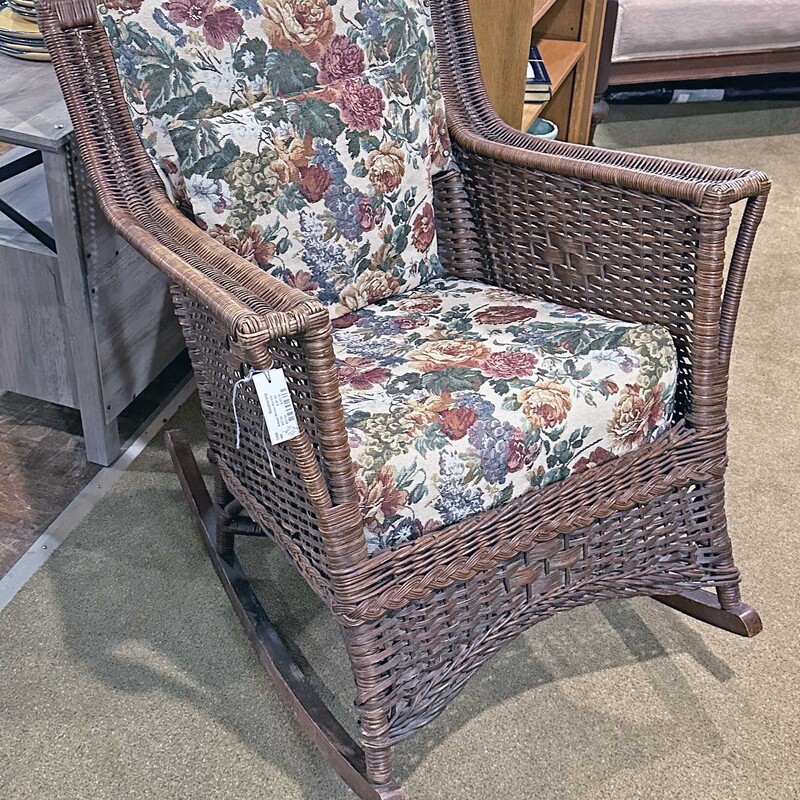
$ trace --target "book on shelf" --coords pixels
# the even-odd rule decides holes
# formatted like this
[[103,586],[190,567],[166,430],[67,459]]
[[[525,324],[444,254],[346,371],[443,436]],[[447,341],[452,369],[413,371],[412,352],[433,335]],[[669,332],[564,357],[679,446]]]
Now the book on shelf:
[[529,59],[527,69],[525,92],[525,102],[538,103],[547,102],[552,96],[550,77],[538,48],[534,45],[530,47]]
[[552,98],[552,93],[549,91],[531,92],[526,91],[524,99],[526,103],[542,103],[547,102]]
[[537,46],[532,45],[530,49],[526,81],[526,88],[537,90],[549,90],[552,82],[540,52]]

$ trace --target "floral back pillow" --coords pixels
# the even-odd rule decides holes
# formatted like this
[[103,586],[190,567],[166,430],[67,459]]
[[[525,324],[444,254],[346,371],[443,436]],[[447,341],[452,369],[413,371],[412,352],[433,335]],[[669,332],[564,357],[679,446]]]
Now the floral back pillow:
[[199,224],[230,248],[292,285],[318,297],[335,317],[417,286],[440,273],[433,216],[432,174],[447,167],[450,155],[431,19],[426,0],[233,0],[230,4],[206,0],[113,0],[98,8],[115,54],[123,89],[144,144],[177,201],[188,202]]

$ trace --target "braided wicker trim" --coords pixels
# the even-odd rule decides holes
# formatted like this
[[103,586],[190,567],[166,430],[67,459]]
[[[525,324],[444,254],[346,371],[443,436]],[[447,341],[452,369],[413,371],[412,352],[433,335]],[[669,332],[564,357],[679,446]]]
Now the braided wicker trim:
[[394,551],[382,551],[373,555],[359,574],[361,592],[370,596],[355,604],[336,603],[333,609],[344,625],[352,625],[377,619],[388,611],[402,608],[412,601],[418,601],[457,581],[464,581],[531,548],[535,544],[584,527],[617,512],[648,502],[675,487],[722,478],[726,465],[724,433],[702,436],[680,423],[652,445],[592,469],[592,482],[587,482],[584,475],[574,475],[555,485],[530,492],[494,510],[473,517],[402,546]]

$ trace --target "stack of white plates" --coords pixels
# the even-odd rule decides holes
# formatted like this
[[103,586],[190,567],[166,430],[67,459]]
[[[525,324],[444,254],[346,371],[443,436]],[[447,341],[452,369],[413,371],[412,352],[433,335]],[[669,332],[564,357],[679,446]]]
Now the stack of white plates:
[[26,19],[36,21],[36,12],[33,0],[7,0],[8,6],[13,11],[20,16]]
[[[33,19],[18,15],[15,9],[9,5],[0,9],[0,53],[13,57],[28,60],[49,61],[50,59],[41,34],[35,20],[35,10]],[[29,0],[13,0],[15,6],[30,3],[30,10],[33,10],[33,3]]]

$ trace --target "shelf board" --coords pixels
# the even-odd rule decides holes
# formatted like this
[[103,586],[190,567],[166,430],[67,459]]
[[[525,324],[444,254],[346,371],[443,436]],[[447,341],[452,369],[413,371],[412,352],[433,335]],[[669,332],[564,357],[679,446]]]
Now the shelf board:
[[[542,38],[533,40],[539,50],[551,79],[551,89],[553,96],[578,62],[586,50],[585,42]],[[522,131],[526,130],[540,114],[547,103],[525,103],[522,118]]]
[[532,27],[536,25],[552,7],[559,0],[534,0],[534,6],[532,22]]

